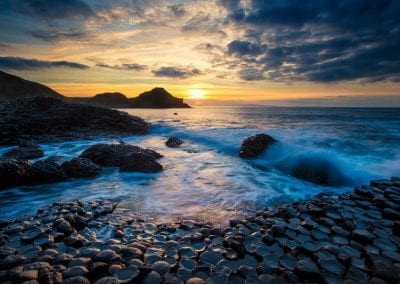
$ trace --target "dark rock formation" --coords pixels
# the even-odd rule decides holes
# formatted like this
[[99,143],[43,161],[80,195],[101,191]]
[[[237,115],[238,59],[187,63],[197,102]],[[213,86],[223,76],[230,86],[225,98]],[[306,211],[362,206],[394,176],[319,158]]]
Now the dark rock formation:
[[[243,219],[229,221],[230,226],[191,220],[178,220],[167,223],[155,224],[139,218],[127,218],[125,210],[115,210],[117,204],[110,201],[89,201],[55,202],[50,206],[40,209],[36,215],[0,223],[0,283],[7,283],[87,283],[331,283],[400,283],[400,238],[394,233],[398,231],[398,222],[384,217],[384,209],[390,209],[400,214],[400,185],[398,177],[390,180],[377,180],[348,193],[334,195],[321,193],[308,200],[261,209]],[[94,232],[102,232],[100,237]]]
[[47,142],[58,140],[94,137],[100,135],[106,136],[126,134],[133,134],[146,133],[148,130],[148,124],[140,118],[128,115],[128,114],[114,110],[81,104],[71,103],[56,99],[50,98],[37,97],[14,100],[4,104],[0,105],[0,145],[13,145],[17,144],[21,141],[40,141]]
[[89,159],[94,163],[102,166],[111,167],[119,167],[121,171],[154,172],[162,170],[162,166],[155,160],[162,156],[153,150],[144,149],[137,146],[126,144],[97,144],[85,150],[80,157]]
[[69,100],[74,102],[74,101],[92,105],[113,108],[191,108],[188,104],[184,103],[182,98],[175,97],[163,88],[155,88],[151,90],[146,92],[145,92],[134,98],[128,98],[123,94],[117,92],[111,93],[106,93],[98,94],[94,97],[76,98],[66,98]]
[[190,108],[190,106],[182,101],[184,99],[174,97],[168,92],[163,88],[155,88],[151,90],[141,94],[137,97],[130,99],[132,107],[145,108]]
[[114,93],[104,93],[98,94],[93,97],[85,98],[77,98],[79,99],[69,98],[71,101],[77,100],[80,102],[90,104],[92,105],[105,107],[112,108],[127,108],[131,107],[130,102],[130,101],[124,94],[116,92],[112,92]]
[[10,100],[18,98],[32,97],[36,97],[38,96],[42,97],[63,98],[63,96],[50,88],[41,84],[25,80],[19,77],[0,71],[0,100]]
[[250,158],[255,157],[263,153],[265,149],[277,141],[278,140],[276,140],[270,136],[265,134],[258,134],[253,136],[249,137],[244,140],[240,149],[239,156],[243,158]]
[[24,181],[27,172],[31,165],[28,161],[24,160],[18,160],[11,158],[0,158],[0,188],[6,188],[21,185]]
[[88,159],[84,158],[74,158],[73,160],[67,161],[62,164],[62,168],[64,169],[66,173],[69,178],[91,178],[97,176],[101,173],[101,167],[100,167],[92,162]]
[[5,157],[14,158],[20,160],[27,160],[39,158],[44,156],[44,152],[38,145],[32,144],[23,144],[8,151],[1,156]]
[[180,146],[180,145],[184,143],[185,142],[181,139],[176,137],[169,137],[167,141],[166,142],[166,146],[171,148],[175,148]]
[[27,173],[26,179],[29,184],[36,184],[51,183],[63,181],[67,180],[67,175],[65,171],[61,165],[63,160],[59,157],[54,156],[43,160],[40,160],[32,164]]

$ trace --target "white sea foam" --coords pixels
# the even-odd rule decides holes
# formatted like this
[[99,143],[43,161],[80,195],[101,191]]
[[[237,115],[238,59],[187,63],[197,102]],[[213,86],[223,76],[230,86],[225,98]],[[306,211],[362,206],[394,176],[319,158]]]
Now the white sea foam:
[[[342,109],[300,109],[219,107],[178,110],[129,110],[129,112],[143,117],[154,123],[150,135],[123,137],[125,142],[156,150],[165,155],[159,162],[164,165],[164,171],[156,174],[122,173],[113,168],[105,168],[102,175],[94,179],[80,179],[54,184],[8,189],[0,192],[0,217],[12,217],[34,212],[37,208],[58,200],[82,199],[86,200],[101,199],[112,199],[121,200],[120,206],[131,209],[131,215],[150,216],[160,220],[175,217],[195,217],[216,221],[232,216],[245,213],[281,200],[286,201],[306,198],[322,191],[342,192],[375,178],[384,178],[400,174],[400,114],[395,112],[383,115],[378,110],[358,111]],[[280,141],[256,159],[244,160],[237,157],[242,139],[260,132],[267,133]],[[47,156],[60,155],[68,159],[77,156],[89,146],[100,142],[117,143],[117,139],[99,139],[94,141],[83,140],[41,145]],[[304,168],[310,177],[321,171],[339,182],[333,186],[323,186],[291,176],[296,167]],[[173,135],[186,140],[180,148],[172,149],[165,146],[166,138]],[[10,148],[0,148],[1,153]]]

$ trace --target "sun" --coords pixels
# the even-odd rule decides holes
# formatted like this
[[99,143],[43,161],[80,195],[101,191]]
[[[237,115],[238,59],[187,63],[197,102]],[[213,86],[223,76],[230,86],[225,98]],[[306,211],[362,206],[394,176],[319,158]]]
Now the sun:
[[206,97],[204,96],[208,93],[204,90],[198,89],[189,89],[187,92],[189,96],[188,98],[191,99],[202,99]]

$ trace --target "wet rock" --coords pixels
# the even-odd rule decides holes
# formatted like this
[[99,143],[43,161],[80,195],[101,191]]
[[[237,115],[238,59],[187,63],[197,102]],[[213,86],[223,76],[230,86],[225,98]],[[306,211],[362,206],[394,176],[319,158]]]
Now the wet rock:
[[101,171],[101,167],[100,167],[92,162],[88,159],[84,158],[74,158],[73,160],[67,161],[62,164],[62,167],[66,173],[69,178],[91,178],[100,175]]
[[38,271],[36,270],[27,270],[23,271],[20,271],[15,274],[13,278],[13,282],[14,280],[16,283],[20,283],[28,281],[33,281],[37,279],[38,277]]
[[86,277],[80,276],[76,276],[78,277],[73,277],[66,279],[65,279],[61,282],[64,284],[90,284],[90,282]]
[[368,244],[372,243],[375,238],[376,238],[375,235],[374,235],[367,230],[365,229],[355,229],[352,233],[352,238],[356,241],[362,244]]
[[94,258],[95,261],[99,262],[110,263],[115,260],[120,258],[117,253],[109,249],[105,249],[107,250],[100,251]]
[[203,279],[195,277],[191,278],[189,278],[186,282],[186,284],[206,284],[207,282]]
[[316,264],[313,262],[305,260],[301,260],[297,262],[295,269],[296,274],[302,279],[315,280],[322,280],[322,277],[321,272]]
[[52,157],[38,161],[32,164],[27,173],[27,182],[31,184],[36,184],[51,183],[63,181],[67,180],[67,176],[64,170],[61,166],[61,162],[59,157]]
[[57,225],[57,230],[62,233],[66,235],[68,235],[72,233],[73,232],[73,228],[68,221],[64,220],[65,219],[60,219],[58,224]]
[[162,166],[155,160],[161,156],[161,155],[154,151],[127,144],[97,144],[85,150],[80,157],[89,159],[94,163],[102,166],[111,167],[119,167],[121,171],[154,172],[162,170]]
[[320,259],[318,262],[318,263],[321,268],[322,269],[334,274],[341,275],[345,272],[345,268],[340,262],[335,259]]
[[10,158],[0,158],[0,189],[12,187],[17,186],[22,184],[26,178],[27,173],[31,165],[28,161],[24,160],[18,160]]
[[162,278],[157,272],[153,271],[150,272],[150,273],[145,276],[141,283],[146,284],[158,284],[162,283]]
[[223,255],[219,253],[216,252],[206,251],[202,253],[199,258],[203,263],[206,263],[216,265],[222,258],[223,260]]
[[2,260],[0,262],[0,270],[5,270],[10,269],[18,265],[27,261],[27,258],[24,256],[16,254],[11,254],[13,255],[9,255]]
[[157,261],[150,266],[153,271],[157,272],[161,276],[169,272],[170,268],[170,264],[168,262],[164,261]]
[[115,272],[114,274],[114,278],[116,278],[119,283],[129,283],[134,281],[139,275],[139,270],[135,267],[129,267],[121,269],[120,269]]
[[239,152],[239,156],[243,158],[250,158],[255,157],[261,154],[266,148],[270,146],[274,143],[276,142],[276,140],[270,136],[265,134],[257,134],[257,135],[246,138],[243,142]]
[[62,272],[64,280],[65,279],[80,276],[87,276],[89,272],[89,271],[86,267],[82,266],[74,266],[67,268],[63,273]]
[[109,277],[104,277],[100,279],[93,283],[98,284],[119,284],[118,280],[116,278],[108,276]]
[[197,255],[195,251],[192,247],[186,246],[179,248],[179,253],[182,259],[183,258],[195,258]]
[[43,157],[44,156],[44,152],[43,151],[38,145],[34,144],[23,144],[10,150],[6,152],[2,155],[2,157],[9,158],[13,158],[19,160],[29,160]]
[[166,142],[166,146],[171,148],[175,148],[180,146],[180,145],[184,143],[185,142],[181,139],[176,137],[171,136],[173,137],[169,137],[167,141]]

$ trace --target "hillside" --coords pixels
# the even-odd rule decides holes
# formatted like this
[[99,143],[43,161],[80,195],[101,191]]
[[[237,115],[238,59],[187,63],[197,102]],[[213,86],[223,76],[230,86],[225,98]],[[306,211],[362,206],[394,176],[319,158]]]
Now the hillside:
[[21,78],[2,71],[0,71],[0,100],[8,100],[20,98],[31,97],[43,97],[60,98],[64,98],[61,94],[46,86],[38,83],[26,80]]
[[106,93],[98,94],[93,97],[81,98],[68,98],[69,100],[88,104],[98,106],[108,107],[115,108],[191,108],[188,104],[184,103],[182,98],[175,97],[163,88],[155,88],[151,90],[146,92],[145,92],[134,98],[128,98],[124,95],[118,92],[112,93]]
[[178,98],[173,96],[163,88],[155,88],[151,90],[141,94],[137,97],[130,99],[132,103],[133,107],[144,108],[190,108],[189,104],[184,103],[182,98]]

